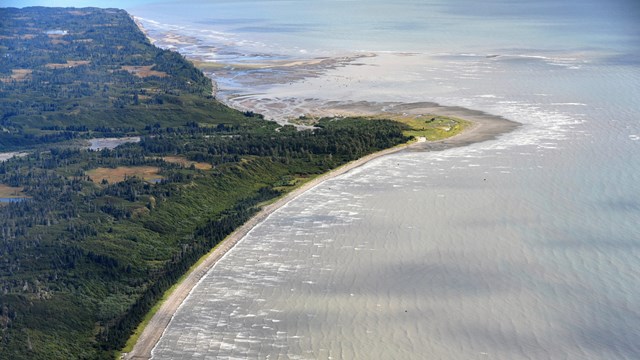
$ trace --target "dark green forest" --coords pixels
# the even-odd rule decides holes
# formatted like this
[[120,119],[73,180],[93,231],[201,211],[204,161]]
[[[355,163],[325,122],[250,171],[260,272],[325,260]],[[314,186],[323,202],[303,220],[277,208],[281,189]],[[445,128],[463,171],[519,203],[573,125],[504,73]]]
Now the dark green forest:
[[[322,119],[314,130],[302,131],[265,120],[252,112],[242,113],[218,103],[211,95],[212,83],[179,54],[152,46],[125,11],[112,9],[33,8],[0,10],[0,152],[25,151],[27,155],[0,162],[0,197],[9,196],[16,201],[0,203],[0,359],[112,359],[147,312],[192,264],[267,203],[302,182],[363,155],[406,142],[405,125],[386,120]],[[140,135],[140,142],[125,144],[113,149],[89,150],[84,144],[88,138]],[[135,173],[136,169],[153,169],[153,181]],[[116,177],[122,169],[132,170],[135,174]],[[100,178],[103,173],[112,174],[114,178]]]
[[[200,122],[216,122],[213,115],[229,117],[227,121],[238,120],[238,114],[209,100],[212,89],[211,81],[177,53],[160,49],[150,44],[128,15],[120,10],[74,9],[55,10],[35,7],[22,9],[0,9],[0,121],[0,149],[11,149],[82,138],[106,136],[111,137],[143,132],[145,127],[156,124],[166,126],[184,123],[188,120]],[[193,107],[189,119],[185,119],[184,107]]]

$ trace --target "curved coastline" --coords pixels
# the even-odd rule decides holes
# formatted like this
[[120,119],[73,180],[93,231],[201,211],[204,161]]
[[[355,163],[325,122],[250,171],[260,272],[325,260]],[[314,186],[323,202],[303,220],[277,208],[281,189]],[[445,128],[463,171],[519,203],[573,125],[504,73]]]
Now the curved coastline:
[[184,302],[194,288],[225,254],[235,246],[251,230],[265,220],[273,213],[286,204],[325,181],[348,172],[378,158],[403,151],[438,151],[491,140],[518,128],[521,124],[482,112],[458,107],[448,107],[426,102],[424,103],[406,104],[401,106],[422,108],[429,107],[434,114],[460,117],[471,122],[471,126],[455,136],[446,139],[430,142],[414,142],[383,150],[360,158],[313,179],[283,196],[275,202],[265,206],[255,215],[244,224],[229,235],[208,254],[204,258],[199,265],[190,271],[165,300],[144,329],[131,351],[123,354],[122,358],[139,360],[144,359],[151,359],[153,350],[169,325],[175,313]]
[[[338,101],[333,104],[329,102],[320,107],[312,106],[307,109],[321,117],[326,116],[335,117],[385,115],[410,113],[415,114],[427,114],[456,117],[471,122],[470,126],[454,136],[436,141],[420,141],[401,145],[365,156],[319,176],[305,183],[298,188],[284,195],[276,201],[263,207],[259,212],[228,236],[199,261],[174,288],[145,327],[130,352],[122,354],[122,358],[139,360],[152,358],[152,352],[172,320],[174,315],[195,287],[214,266],[217,262],[252,230],[280,208],[307,191],[328,180],[348,172],[378,158],[403,151],[439,151],[491,140],[515,130],[523,124],[480,111],[454,106],[444,106],[431,102],[397,103],[361,102]],[[152,43],[158,41],[149,36],[140,19],[132,16],[137,25]],[[304,62],[294,64],[303,68],[316,65],[312,59],[311,64]],[[225,105],[238,108],[239,104],[221,99]],[[214,97],[218,90],[216,82],[212,78]],[[342,64],[329,62],[327,68],[332,68]],[[201,60],[196,57],[186,56],[191,61]],[[342,61],[350,62],[350,58]],[[276,99],[280,102],[284,99]]]

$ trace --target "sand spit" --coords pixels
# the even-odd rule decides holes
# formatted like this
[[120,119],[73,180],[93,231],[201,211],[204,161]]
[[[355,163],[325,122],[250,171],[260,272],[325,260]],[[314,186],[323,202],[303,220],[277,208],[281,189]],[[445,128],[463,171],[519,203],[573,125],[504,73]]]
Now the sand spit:
[[437,151],[455,147],[465,146],[494,139],[503,134],[513,131],[522,125],[521,124],[507,119],[480,111],[467,109],[462,107],[442,106],[434,103],[422,102],[424,103],[401,104],[393,107],[394,111],[399,112],[413,114],[433,114],[461,118],[472,122],[472,127],[453,137],[439,141],[418,143],[410,147],[409,150],[416,151]]
[[[520,124],[481,112],[457,107],[446,107],[426,102],[410,104],[395,104],[392,110],[409,113],[418,112],[426,112],[442,115],[456,116],[470,121],[474,124],[465,131],[449,139],[433,142],[418,142],[399,146],[374,153],[344,165],[312,180],[264,208],[247,222],[231,234],[195,269],[177,287],[162,305],[146,327],[131,352],[122,355],[124,359],[150,359],[152,350],[156,346],[177,310],[192,290],[205,275],[237,243],[252,229],[281,207],[305,192],[325,181],[345,173],[370,161],[377,158],[402,151],[433,151],[468,145],[472,143],[490,140],[517,128]],[[368,111],[372,110],[368,103],[359,103],[358,106]]]

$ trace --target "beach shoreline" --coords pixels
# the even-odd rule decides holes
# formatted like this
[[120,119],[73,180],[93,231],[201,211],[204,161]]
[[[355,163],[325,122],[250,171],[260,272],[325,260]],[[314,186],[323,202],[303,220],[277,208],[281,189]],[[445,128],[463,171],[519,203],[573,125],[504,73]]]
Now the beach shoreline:
[[[312,118],[329,117],[380,117],[432,115],[454,117],[468,121],[472,124],[454,136],[436,141],[420,141],[404,144],[368,155],[336,168],[309,181],[270,204],[265,206],[254,216],[228,236],[198,262],[198,263],[174,289],[145,327],[131,351],[122,355],[122,359],[150,359],[153,350],[172,320],[173,316],[195,287],[215,265],[228,252],[254,228],[276,211],[299,196],[326,181],[348,172],[378,158],[403,151],[439,151],[491,140],[517,129],[521,124],[501,117],[474,110],[452,106],[444,106],[431,102],[416,102],[410,103],[392,102],[344,101],[329,101],[321,99],[272,98],[268,99],[262,98],[263,102],[256,101],[255,94],[250,94],[243,102],[244,94],[235,94],[231,98],[223,96],[221,103],[242,111],[248,109],[259,113],[280,114],[271,120],[287,124],[293,113],[301,111],[304,115]],[[355,59],[349,58],[340,58],[333,62],[328,59],[319,59],[281,64],[277,66],[302,69],[307,76],[317,76],[316,72],[344,66]],[[134,17],[135,22],[152,43],[159,41],[151,38],[139,19]],[[299,77],[286,73],[281,82],[297,81]],[[204,62],[200,57],[191,57],[186,54],[188,60],[198,63]],[[279,111],[283,108],[295,109],[289,113]],[[213,74],[207,72],[204,67],[205,74],[211,78]],[[376,55],[366,54],[359,57],[371,57]],[[212,78],[215,89],[216,80]],[[171,34],[170,40],[175,40]]]
[[400,109],[411,111],[429,109],[438,115],[455,116],[471,122],[471,126],[455,136],[446,139],[430,142],[423,141],[408,143],[373,153],[348,163],[315,178],[283,196],[275,202],[265,206],[255,215],[240,227],[235,230],[211,251],[198,266],[189,273],[177,286],[161,306],[144,329],[131,351],[123,354],[122,359],[133,360],[151,359],[153,350],[172,320],[173,316],[195,287],[215,265],[229,251],[253,229],[286,204],[308,191],[326,181],[346,173],[367,163],[378,158],[403,151],[439,151],[454,147],[465,146],[475,143],[491,140],[517,129],[521,124],[506,119],[481,112],[458,107],[448,107],[426,102],[425,103],[405,104]]
[[[375,3],[375,11],[361,12],[366,2],[332,2],[324,8],[284,4],[257,21],[251,15],[252,3],[212,8],[210,12],[186,12],[159,18],[165,22],[149,25],[152,36],[161,41],[163,30],[175,33],[166,43],[215,64],[205,67],[205,73],[220,77],[217,99],[237,109],[245,108],[271,119],[277,116],[309,124],[319,116],[349,116],[378,104],[399,102],[395,110],[426,100],[450,106],[447,110],[466,120],[487,115],[456,107],[481,110],[523,123],[473,122],[459,136],[436,142],[420,142],[321,184],[279,209],[244,237],[188,296],[153,351],[154,358],[304,356],[315,358],[418,358],[427,354],[435,358],[636,358],[639,352],[634,309],[640,298],[634,289],[638,267],[634,260],[634,183],[640,164],[633,156],[639,134],[632,109],[638,106],[636,47],[628,40],[638,28],[629,7],[603,7],[595,1],[559,17],[557,4],[497,4],[489,9],[467,1],[454,4],[439,2]],[[321,56],[344,50],[347,54],[365,50],[375,54],[332,69],[297,62],[286,69],[260,61]],[[141,12],[151,19],[162,11]],[[299,79],[319,69],[320,76]],[[190,35],[201,43],[188,45]],[[518,26],[544,23],[549,26]]]

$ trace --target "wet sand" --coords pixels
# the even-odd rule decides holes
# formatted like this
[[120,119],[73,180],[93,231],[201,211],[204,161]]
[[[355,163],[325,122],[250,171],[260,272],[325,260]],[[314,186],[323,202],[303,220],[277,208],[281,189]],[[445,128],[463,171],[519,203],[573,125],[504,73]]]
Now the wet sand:
[[[437,151],[484,141],[490,140],[516,129],[520,124],[481,112],[458,107],[446,107],[431,103],[425,102],[409,104],[394,104],[394,111],[399,111],[405,113],[421,113],[426,112],[441,115],[455,116],[472,122],[472,126],[456,136],[443,140],[432,142],[419,142],[402,145],[371,154],[360,159],[353,161],[308,182],[284,196],[275,202],[265,207],[257,214],[231,234],[210,253],[203,262],[182,281],[163,304],[148,324],[131,352],[124,355],[124,359],[150,359],[152,351],[160,339],[176,311],[192,290],[204,276],[237,243],[252,229],[275,211],[300,195],[327,180],[343,174],[372,160],[383,156],[402,151]],[[359,103],[358,107],[362,114],[375,110],[380,104]],[[349,114],[357,114],[354,108],[346,109]]]

